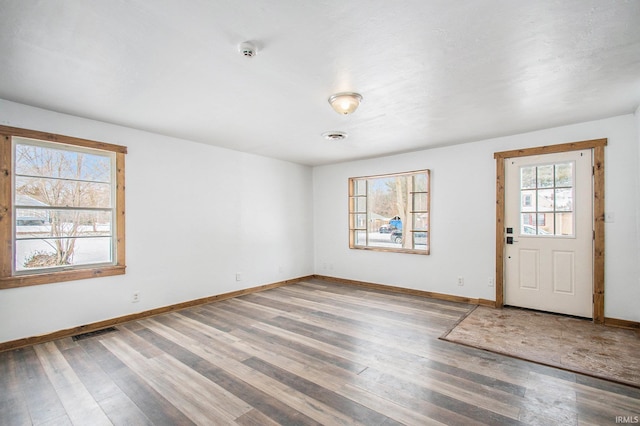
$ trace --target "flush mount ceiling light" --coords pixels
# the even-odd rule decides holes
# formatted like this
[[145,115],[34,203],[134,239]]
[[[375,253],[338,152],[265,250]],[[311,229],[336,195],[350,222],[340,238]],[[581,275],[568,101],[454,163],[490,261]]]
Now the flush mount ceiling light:
[[322,133],[322,137],[328,140],[334,141],[339,140],[343,140],[347,138],[347,133],[339,131],[330,131]]
[[338,113],[344,115],[350,114],[354,112],[358,107],[363,97],[360,94],[352,92],[343,92],[332,95],[328,100],[334,110]]

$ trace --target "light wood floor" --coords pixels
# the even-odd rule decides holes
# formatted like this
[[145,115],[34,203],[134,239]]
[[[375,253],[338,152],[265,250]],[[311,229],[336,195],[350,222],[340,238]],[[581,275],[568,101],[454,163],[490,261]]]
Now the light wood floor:
[[65,339],[0,354],[0,424],[5,425],[109,425],[163,425],[212,424],[271,425],[349,424],[380,425],[478,424],[607,425],[640,415],[640,390],[439,340],[440,336],[472,307],[465,305],[317,281],[309,281],[117,326],[117,331],[81,340]]

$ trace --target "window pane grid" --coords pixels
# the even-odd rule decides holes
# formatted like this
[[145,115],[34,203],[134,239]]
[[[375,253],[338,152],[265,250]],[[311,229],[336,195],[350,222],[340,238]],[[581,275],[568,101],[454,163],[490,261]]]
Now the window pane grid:
[[569,236],[573,235],[573,201],[574,195],[573,186],[573,162],[556,164],[520,167],[520,224],[521,234],[534,235],[544,235]]
[[350,245],[361,246],[365,246],[368,244],[367,221],[367,184],[366,180],[358,179],[350,180],[350,186],[349,191],[350,195],[349,200],[349,207],[350,213],[349,218],[350,240]]
[[22,174],[16,173],[14,176],[17,178],[40,179],[44,179],[57,181],[70,182],[91,183],[95,183],[110,184],[111,180],[80,179],[74,178],[66,178],[50,176],[36,175]]
[[13,235],[15,251],[13,269],[16,274],[36,273],[43,268],[48,271],[71,268],[81,265],[113,264],[115,257],[115,188],[113,184],[115,175],[115,153],[106,153],[86,148],[75,150],[71,147],[58,148],[58,144],[21,138],[14,138],[13,151],[15,169],[13,191],[14,226]]
[[115,209],[107,207],[75,207],[53,206],[35,206],[24,204],[15,204],[15,209],[43,210],[42,211],[50,210],[69,211],[77,211],[100,212],[111,212]]
[[349,179],[349,213],[350,247],[426,254],[430,253],[427,241],[428,231],[429,203],[428,170],[420,171]]
[[38,237],[24,237],[16,238],[17,241],[38,240],[58,240],[75,239],[98,238],[111,238],[114,236],[111,234],[104,235],[80,235],[71,237],[65,236],[60,236],[58,237],[54,236]]
[[[6,171],[0,175],[2,205],[9,209],[8,220],[0,221],[0,233],[7,246],[0,257],[0,289],[21,287],[125,274],[126,267],[125,226],[125,157],[128,147],[108,143],[33,130],[0,125],[0,154]],[[57,190],[56,197],[49,191]]]

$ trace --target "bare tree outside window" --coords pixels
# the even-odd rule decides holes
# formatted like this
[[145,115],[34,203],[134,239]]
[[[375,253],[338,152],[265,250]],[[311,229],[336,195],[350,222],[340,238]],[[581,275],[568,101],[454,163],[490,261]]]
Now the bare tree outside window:
[[0,289],[14,288],[126,274],[125,165],[127,146],[40,131],[0,125],[0,166],[4,172],[0,174],[0,239],[6,243],[5,249],[0,250]]
[[349,179],[350,209],[350,248],[371,249],[425,254],[429,254],[429,170],[389,175],[373,176]]
[[45,143],[21,139],[15,144],[15,191],[16,225],[15,229],[16,251],[15,271],[23,270],[67,266],[79,264],[112,262],[113,256],[113,173],[114,155],[108,152],[104,153],[76,147],[49,146]]

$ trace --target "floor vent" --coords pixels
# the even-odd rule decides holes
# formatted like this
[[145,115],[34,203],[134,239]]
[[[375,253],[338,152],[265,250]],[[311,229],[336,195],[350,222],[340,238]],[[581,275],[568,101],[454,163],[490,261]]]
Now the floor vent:
[[73,336],[72,335],[72,340],[75,341],[81,340],[101,335],[108,333],[117,331],[117,328],[113,327],[109,327],[107,328],[95,331],[80,334]]

